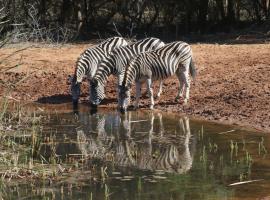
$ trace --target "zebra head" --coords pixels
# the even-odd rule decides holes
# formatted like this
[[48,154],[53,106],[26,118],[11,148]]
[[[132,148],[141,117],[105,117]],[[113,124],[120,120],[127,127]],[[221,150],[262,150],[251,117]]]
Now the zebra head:
[[118,85],[119,95],[119,107],[120,111],[126,112],[128,106],[130,101],[130,87],[132,86],[128,86],[120,85],[119,87]]
[[104,85],[101,84],[98,80],[94,79],[93,78],[90,82],[91,87],[90,92],[91,93],[90,98],[91,103],[95,106],[99,105],[101,102],[105,97]]
[[70,91],[72,96],[72,100],[73,104],[77,104],[80,96],[80,83],[77,83],[77,81],[76,76],[69,75],[68,78],[68,82],[71,86],[70,87]]

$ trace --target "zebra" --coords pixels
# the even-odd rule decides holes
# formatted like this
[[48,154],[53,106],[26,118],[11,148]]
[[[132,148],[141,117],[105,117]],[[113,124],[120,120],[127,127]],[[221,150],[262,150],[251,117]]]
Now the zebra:
[[128,44],[126,40],[124,38],[120,37],[113,37],[107,39],[98,45],[94,47],[91,47],[84,51],[77,60],[74,74],[73,76],[69,76],[69,82],[71,82],[71,87],[72,99],[74,104],[77,104],[80,94],[80,85],[82,82],[84,77],[86,76],[90,80],[94,75],[97,68],[97,65],[99,61],[107,57],[112,50],[116,48],[121,46],[125,46]]
[[131,60],[126,68],[125,73],[122,84],[120,87],[120,92],[119,96],[120,100],[120,109],[124,111],[126,110],[129,102],[129,91],[133,82],[136,82],[136,99],[135,108],[139,107],[140,92],[137,88],[139,88],[142,82],[146,81],[150,96],[151,103],[150,104],[150,109],[153,109],[154,105],[154,102],[152,86],[152,80],[164,79],[173,75],[176,74],[179,81],[179,88],[178,93],[175,100],[178,101],[179,98],[183,96],[185,90],[184,104],[187,104],[189,97],[190,84],[189,71],[194,80],[196,74],[196,70],[193,62],[192,53],[191,47],[186,43],[181,41],[177,41],[168,44],[156,50],[149,52],[142,53],[132,60]]
[[[121,84],[124,76],[125,68],[128,63],[132,58],[141,53],[144,52],[155,50],[164,46],[165,45],[160,39],[154,38],[145,38],[147,39],[140,40],[132,44],[126,46],[122,46],[113,50],[108,57],[107,57],[98,64],[98,68],[94,76],[91,81],[91,93],[90,97],[92,105],[99,105],[105,97],[105,93],[104,88],[110,75],[112,74],[118,76],[118,82],[117,86],[119,87]],[[162,86],[162,81],[160,85],[160,89],[161,88],[157,96],[159,96],[161,92]],[[118,87],[117,90],[118,92]]]

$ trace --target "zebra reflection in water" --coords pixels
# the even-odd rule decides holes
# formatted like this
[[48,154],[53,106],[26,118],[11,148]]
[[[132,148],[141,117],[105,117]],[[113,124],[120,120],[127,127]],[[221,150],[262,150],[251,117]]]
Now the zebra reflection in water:
[[194,144],[194,139],[191,134],[190,130],[189,119],[185,117],[179,119],[178,124],[174,130],[168,129],[161,113],[156,114],[152,112],[147,118],[147,114],[139,112],[128,112],[123,115],[113,114],[98,114],[93,116],[89,116],[89,124],[95,127],[87,128],[91,131],[87,131],[82,127],[77,130],[78,147],[82,153],[82,154],[90,158],[98,158],[104,161],[113,161],[117,166],[137,168],[136,169],[155,171],[153,170],[161,170],[172,173],[178,173],[180,174],[189,171],[192,166],[194,150],[196,148],[191,148]]
[[[92,158],[97,158],[104,159],[106,155],[116,139],[114,138],[117,134],[117,129],[120,119],[118,115],[110,115],[98,114],[92,115],[80,115],[79,121],[83,124],[77,128],[77,135],[78,147],[81,152],[85,156]],[[115,131],[113,135],[111,131],[106,131],[107,126],[111,126],[108,128]]]

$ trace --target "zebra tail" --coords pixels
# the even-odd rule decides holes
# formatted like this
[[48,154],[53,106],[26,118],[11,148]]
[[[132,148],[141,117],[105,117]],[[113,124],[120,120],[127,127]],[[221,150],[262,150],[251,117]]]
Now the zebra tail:
[[191,59],[190,66],[189,67],[190,73],[193,79],[195,79],[195,78],[197,75],[197,73],[195,65],[192,58]]

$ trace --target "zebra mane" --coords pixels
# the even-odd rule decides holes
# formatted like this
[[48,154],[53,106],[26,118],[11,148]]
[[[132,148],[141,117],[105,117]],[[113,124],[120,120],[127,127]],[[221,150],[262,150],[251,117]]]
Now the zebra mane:
[[84,51],[77,59],[75,63],[74,76],[74,78],[78,79],[77,78],[77,71],[79,66],[80,60],[81,60],[83,55],[84,55],[85,51]]
[[73,82],[76,82],[77,80],[77,71],[80,57],[78,58],[77,59],[75,63],[75,66],[73,74]]
[[98,46],[92,46],[87,49],[83,51],[77,59],[75,63],[76,66],[75,67],[74,76],[77,77],[77,71],[79,67],[79,65],[83,63],[83,59],[86,58],[86,60],[88,56],[87,53],[89,53],[95,49],[93,48],[101,48],[100,45],[96,45]]

